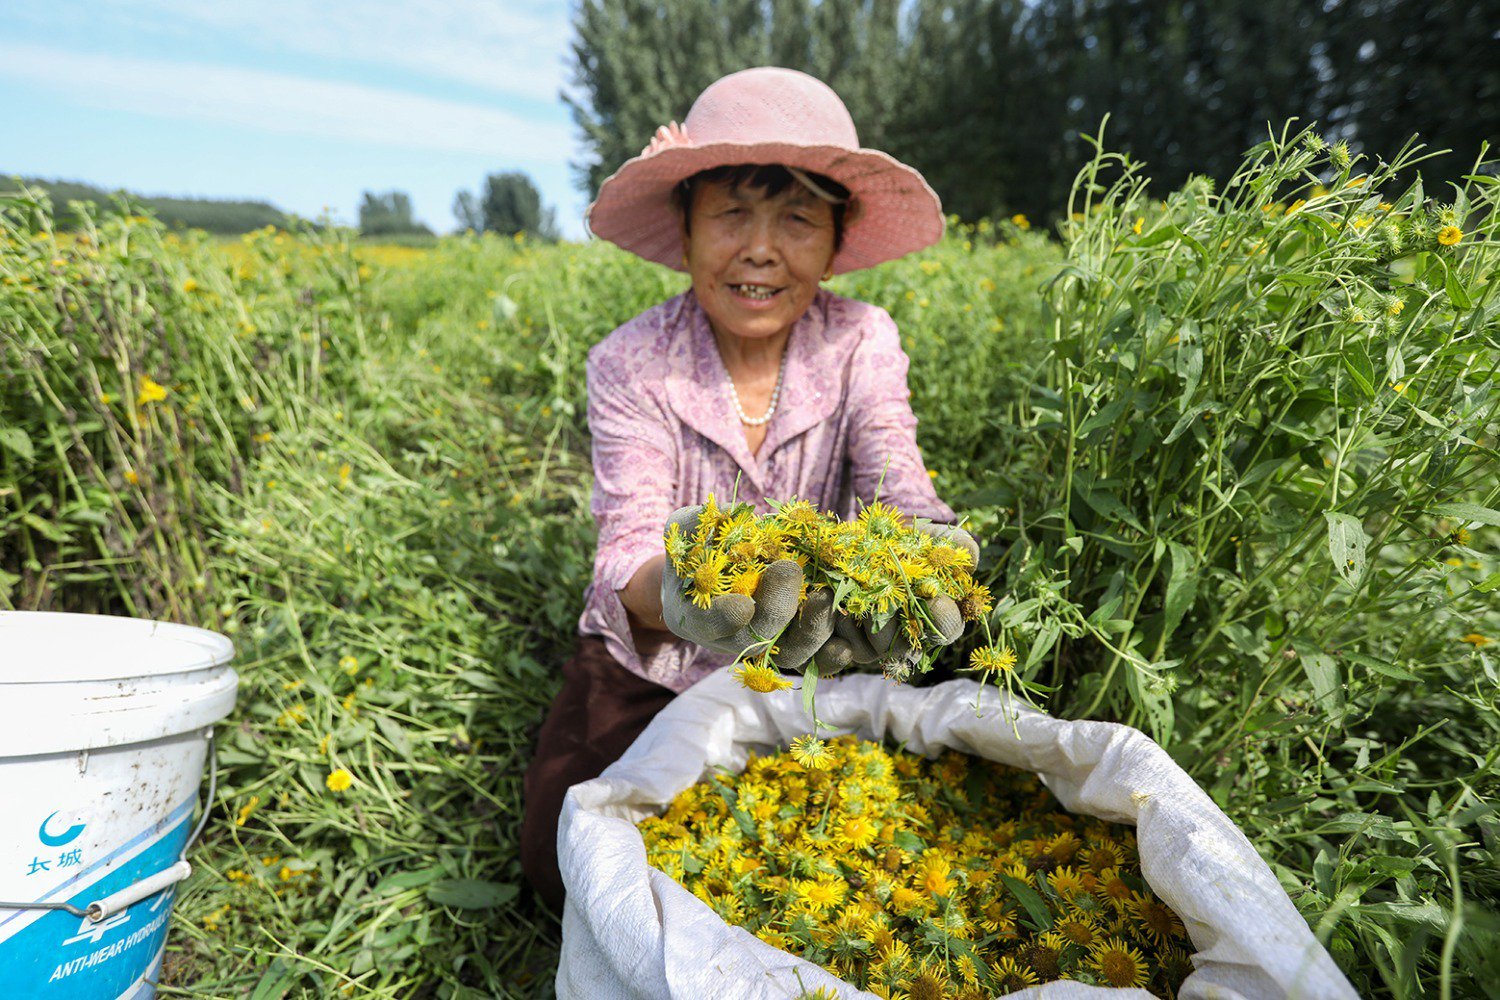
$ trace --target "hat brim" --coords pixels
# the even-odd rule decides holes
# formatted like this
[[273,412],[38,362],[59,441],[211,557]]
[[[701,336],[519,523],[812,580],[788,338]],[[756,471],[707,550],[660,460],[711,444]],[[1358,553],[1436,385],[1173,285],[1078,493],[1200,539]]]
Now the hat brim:
[[945,222],[938,196],[917,171],[879,150],[778,143],[719,143],[669,147],[633,158],[603,182],[585,217],[589,232],[643,258],[685,272],[679,222],[670,202],[672,189],[684,179],[700,171],[728,164],[782,164],[822,174],[844,185],[861,205],[858,215],[845,228],[841,248],[832,261],[833,273],[840,274],[881,264],[932,245],[942,238]]

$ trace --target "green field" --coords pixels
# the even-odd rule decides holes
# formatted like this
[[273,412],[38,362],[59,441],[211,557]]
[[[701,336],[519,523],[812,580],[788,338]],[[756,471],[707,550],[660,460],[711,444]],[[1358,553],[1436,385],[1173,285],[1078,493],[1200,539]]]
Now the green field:
[[[1500,822],[1497,817],[1500,474],[1495,161],[1477,165],[1463,190],[1394,189],[1391,176],[1426,154],[1391,150],[1392,163],[1355,162],[1313,138],[1282,136],[1256,148],[1222,191],[1204,179],[1149,196],[1135,166],[1101,150],[1077,180],[1062,231],[1045,235],[1020,220],[954,226],[936,248],[831,282],[832,289],[888,308],[904,332],[920,443],[938,489],[985,545],[980,576],[998,598],[990,624],[1057,715],[1127,721],[1156,737],[1245,831],[1361,994],[1495,996],[1500,977]],[[685,278],[605,246],[449,236],[427,248],[367,246],[346,230],[260,231],[226,245],[202,234],[177,237],[147,218],[108,219],[56,234],[44,199],[20,195],[0,206],[0,607],[118,613],[202,623],[236,642],[240,706],[221,731],[216,811],[176,909],[163,996],[461,997],[549,995],[559,928],[528,901],[516,856],[521,774],[574,635],[594,557],[583,363],[588,348],[629,317],[683,289]],[[961,666],[975,640],[961,640],[943,660]]]

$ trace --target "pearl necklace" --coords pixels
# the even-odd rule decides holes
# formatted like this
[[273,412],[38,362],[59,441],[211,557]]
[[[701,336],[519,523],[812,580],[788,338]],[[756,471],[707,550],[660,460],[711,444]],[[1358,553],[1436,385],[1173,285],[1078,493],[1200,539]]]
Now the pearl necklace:
[[759,426],[768,423],[776,411],[784,373],[786,357],[786,349],[784,348],[778,372],[777,382],[773,390],[768,409],[764,415],[758,418],[750,418],[744,410],[736,390],[732,376],[728,375],[727,364],[725,367],[733,404],[741,422],[748,426]]

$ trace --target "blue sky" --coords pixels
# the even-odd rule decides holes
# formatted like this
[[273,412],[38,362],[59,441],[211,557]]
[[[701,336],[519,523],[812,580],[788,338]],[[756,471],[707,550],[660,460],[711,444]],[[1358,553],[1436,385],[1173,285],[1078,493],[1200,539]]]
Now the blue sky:
[[459,188],[477,190],[485,173],[520,169],[531,176],[568,237],[582,237],[585,200],[573,184],[569,161],[579,158],[578,133],[558,93],[568,85],[569,0],[5,0],[0,18],[0,172],[76,180],[151,194],[259,198],[311,218],[327,207],[341,220],[354,224],[362,190],[409,192],[417,217],[441,232],[455,227],[451,204]]

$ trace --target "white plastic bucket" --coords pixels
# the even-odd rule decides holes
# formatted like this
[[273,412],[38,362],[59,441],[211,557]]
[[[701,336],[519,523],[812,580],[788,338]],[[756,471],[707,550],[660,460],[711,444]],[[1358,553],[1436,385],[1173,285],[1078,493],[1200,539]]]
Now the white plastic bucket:
[[[233,709],[238,678],[228,664],[235,652],[228,638],[202,629],[130,618],[74,614],[0,611],[0,922],[0,980],[6,1000],[144,1000],[154,995],[175,887],[189,869],[180,859],[190,836],[211,728]],[[77,910],[15,908],[17,903],[71,906]]]

